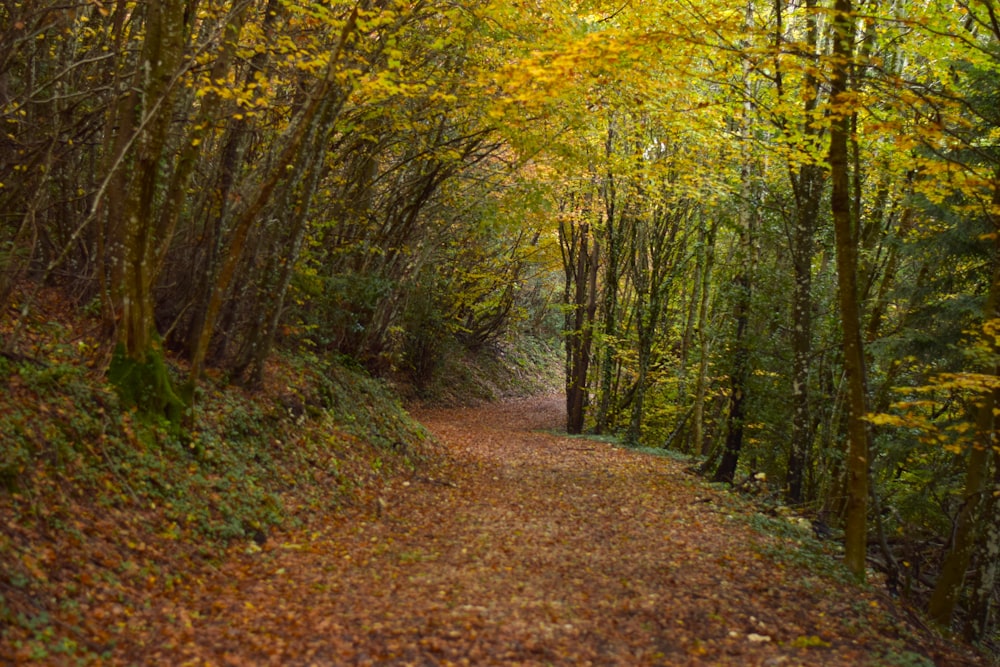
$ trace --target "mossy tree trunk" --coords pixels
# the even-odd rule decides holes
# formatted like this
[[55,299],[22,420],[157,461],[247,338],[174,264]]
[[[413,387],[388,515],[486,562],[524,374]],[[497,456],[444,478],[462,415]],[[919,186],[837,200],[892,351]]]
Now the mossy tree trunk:
[[110,285],[110,295],[117,326],[117,346],[108,377],[118,389],[124,401],[144,412],[157,413],[173,421],[180,418],[184,405],[171,386],[156,330],[153,290],[167,231],[160,226],[173,218],[160,216],[165,206],[180,205],[178,201],[166,202],[168,167],[173,146],[171,136],[189,28],[185,21],[189,3],[185,0],[166,0],[146,5],[143,44],[131,91],[127,98],[127,113],[133,115],[124,127],[135,128],[130,160],[123,160],[109,196],[108,212],[119,219],[108,219],[108,249],[112,258],[114,279]]

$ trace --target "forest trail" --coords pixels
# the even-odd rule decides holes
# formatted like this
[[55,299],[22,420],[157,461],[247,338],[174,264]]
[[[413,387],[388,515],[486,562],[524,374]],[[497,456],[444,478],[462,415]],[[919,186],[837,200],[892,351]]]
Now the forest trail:
[[[563,421],[562,398],[544,398],[469,409],[433,410],[416,414],[446,447],[438,461],[376,491],[359,506],[302,529],[274,535],[259,549],[242,545],[218,571],[176,587],[171,597],[150,599],[147,610],[134,618],[112,657],[113,663],[220,665],[858,665],[919,664],[913,658],[932,649],[908,645],[885,606],[892,603],[766,555],[788,538],[770,538],[748,527],[737,511],[744,506],[693,477],[676,461],[628,451],[600,442],[551,434]],[[932,658],[938,665],[966,663],[940,646]]]

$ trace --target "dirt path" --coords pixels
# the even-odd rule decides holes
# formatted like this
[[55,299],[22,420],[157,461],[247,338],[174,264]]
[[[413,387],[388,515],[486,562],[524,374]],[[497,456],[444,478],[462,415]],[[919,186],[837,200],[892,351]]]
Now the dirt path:
[[[562,424],[561,400],[554,398],[469,410],[431,411],[418,415],[448,448],[443,462],[384,488],[359,511],[296,533],[275,536],[261,549],[237,554],[221,571],[169,601],[152,601],[150,614],[171,620],[142,634],[144,645],[123,646],[117,656],[123,663],[140,657],[147,664],[294,665],[730,665],[852,665],[918,664],[904,641],[885,636],[895,632],[879,600],[764,555],[778,543],[748,528],[725,497],[689,476],[676,461],[629,452],[590,440],[561,438],[541,431]],[[958,664],[954,656],[934,655],[937,664]]]

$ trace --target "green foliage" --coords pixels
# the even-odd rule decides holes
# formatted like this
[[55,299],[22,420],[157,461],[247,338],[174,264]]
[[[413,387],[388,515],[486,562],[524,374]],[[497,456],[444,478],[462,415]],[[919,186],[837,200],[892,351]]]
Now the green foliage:
[[433,276],[422,275],[420,284],[415,286],[402,319],[402,326],[405,332],[401,354],[403,366],[409,373],[418,390],[424,390],[436,375],[447,353],[447,349],[456,332],[456,325],[447,316],[445,311],[447,305],[441,295],[447,293],[446,286]]
[[918,653],[911,651],[904,650],[900,652],[892,651],[883,654],[879,659],[879,664],[888,667],[934,667],[934,661],[927,657]]
[[816,540],[806,522],[766,516],[758,511],[748,515],[747,524],[764,536],[771,538],[755,545],[761,553],[777,562],[800,568],[805,571],[843,583],[856,583],[856,579],[839,558],[840,554],[832,550],[828,544]]
[[0,411],[0,429],[4,434],[4,446],[0,455],[0,482],[10,492],[29,482],[36,464],[61,469],[75,465],[82,454],[105,439],[109,425],[109,414],[118,410],[118,402],[114,393],[95,387],[92,375],[84,368],[68,360],[73,351],[63,346],[50,350],[50,359],[44,362],[23,361],[18,363],[0,360],[0,370],[6,378],[8,395],[11,399]]
[[800,636],[791,641],[790,645],[796,648],[827,648],[832,645],[828,642],[815,635],[811,635],[809,636]]
[[315,343],[322,349],[333,348],[344,354],[358,356],[366,352],[364,345],[379,303],[391,294],[394,285],[388,278],[375,274],[351,274],[333,275],[325,279],[320,294],[310,299],[308,308],[311,318],[304,323],[315,332]]
[[[691,456],[675,450],[655,447],[635,446],[633,447],[628,447],[630,450],[654,456],[662,457],[689,464],[693,464],[697,459]],[[597,436],[591,436],[592,438]]]

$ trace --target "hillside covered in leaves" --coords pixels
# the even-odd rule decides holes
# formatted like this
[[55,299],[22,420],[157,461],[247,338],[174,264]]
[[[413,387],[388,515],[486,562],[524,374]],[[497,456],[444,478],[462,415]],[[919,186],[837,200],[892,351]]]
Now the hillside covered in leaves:
[[19,652],[53,648],[49,634],[99,656],[101,644],[53,609],[108,578],[170,582],[181,574],[125,553],[140,546],[194,558],[203,542],[262,541],[303,507],[336,505],[386,470],[417,465],[429,440],[396,403],[462,404],[531,391],[542,368],[554,369],[566,400],[565,431],[681,456],[712,483],[758,494],[836,542],[850,575],[926,613],[929,625],[992,651],[997,646],[1000,555],[1000,355],[1000,77],[1000,18],[992,0],[776,0],[748,2],[500,0],[2,0],[0,12],[0,484],[7,521],[1,616]]

